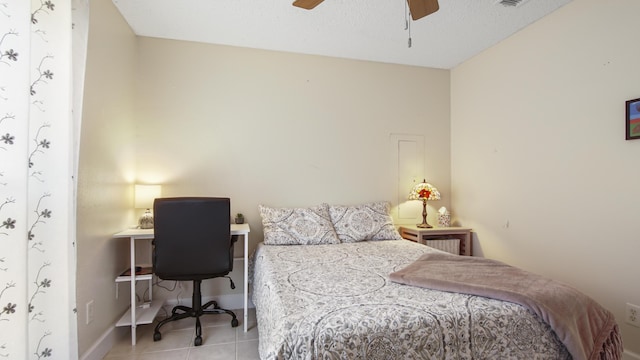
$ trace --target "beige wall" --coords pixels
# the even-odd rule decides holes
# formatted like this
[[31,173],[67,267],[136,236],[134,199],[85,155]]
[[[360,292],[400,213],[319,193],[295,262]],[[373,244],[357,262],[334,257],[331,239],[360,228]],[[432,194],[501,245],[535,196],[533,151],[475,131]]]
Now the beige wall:
[[625,302],[640,305],[640,271],[638,231],[640,204],[639,179],[640,140],[624,141],[624,101],[640,97],[638,29],[639,2],[635,0],[575,0],[568,5],[453,70],[451,82],[452,110],[452,192],[454,213],[463,224],[475,229],[477,237],[474,243],[476,254],[501,260],[568,283],[590,295],[615,313],[622,330],[626,349],[640,354],[640,329],[624,324]]
[[323,202],[352,204],[370,201],[387,200],[397,205],[394,183],[397,177],[389,139],[391,134],[424,135],[426,144],[425,165],[435,184],[441,184],[448,204],[449,163],[449,71],[212,45],[140,37],[137,102],[139,113],[136,123],[136,168],[139,181],[163,182],[163,196],[194,195],[229,196],[232,200],[232,212],[244,212],[252,228],[251,248],[263,237],[257,204],[276,206],[308,206]]
[[[262,238],[261,221],[258,212],[258,203],[274,206],[310,206],[321,202],[351,204],[383,200],[398,204],[397,174],[390,138],[391,134],[421,135],[425,141],[424,169],[443,194],[443,200],[433,206],[448,206],[450,177],[449,126],[450,110],[449,71],[164,40],[133,37],[109,0],[93,0],[81,150],[78,207],[78,265],[79,353],[83,354],[106,333],[126,309],[129,297],[128,287],[120,285],[120,299],[114,299],[114,277],[128,265],[128,242],[111,239],[111,235],[135,223],[131,199],[133,182],[163,184],[163,196],[229,196],[232,200],[232,212],[243,212],[251,226],[251,250]],[[235,291],[230,290],[226,281],[212,281],[203,286],[204,296],[242,292],[242,262],[237,262],[233,274],[237,287]],[[154,288],[154,298],[163,297],[175,301],[178,292],[184,301],[191,296],[187,285],[171,294],[162,289]],[[94,299],[97,317],[91,325],[85,325],[85,303]],[[414,224],[421,211],[418,203],[416,207]],[[242,245],[238,244],[235,256],[242,254]],[[432,208],[430,221],[435,224],[435,213]],[[408,188],[399,196],[405,198]]]
[[[429,149],[424,153],[425,169],[434,175],[431,180],[442,185],[446,206],[450,180],[449,137],[449,71],[311,56],[152,38],[139,38],[139,53],[136,134],[136,170],[138,182],[163,183],[163,196],[223,196],[232,198],[232,213],[242,212],[251,226],[250,253],[263,236],[258,204],[280,207],[311,206],[322,202],[349,204],[386,200],[397,206],[396,181],[398,177],[391,149],[390,134],[423,135]],[[232,292],[225,281],[214,281],[203,284],[203,295],[242,293],[242,262],[237,262],[232,275],[238,287]],[[176,296],[158,288],[158,295],[173,300]],[[236,258],[243,253],[243,244],[236,244]],[[188,285],[181,298],[190,298]],[[416,217],[422,212],[416,207]]]
[[[640,97],[638,71],[634,72],[640,53],[635,37],[640,4],[634,0],[617,0],[605,4],[594,0],[577,0],[453,70],[450,82],[448,71],[134,37],[109,0],[93,0],[81,147],[78,202],[78,300],[79,354],[83,354],[123,313],[128,303],[127,288],[116,301],[113,279],[127,264],[128,244],[110,237],[136,220],[130,207],[133,182],[161,182],[165,196],[194,195],[231,196],[233,212],[244,212],[252,228],[252,249],[262,236],[257,205],[304,206],[321,202],[342,203],[397,199],[389,134],[416,134],[425,136],[425,174],[443,190],[443,201],[435,206],[452,205],[454,219],[476,231],[475,254],[498,259],[573,285],[598,300],[618,316],[627,349],[640,354],[640,329],[623,324],[624,302],[640,304],[640,287],[636,279],[640,264],[633,256],[640,252],[635,224],[640,210],[640,196],[635,188],[640,171],[634,160],[640,151],[640,140],[624,141],[624,100]],[[84,305],[94,299],[96,310],[94,323],[85,326]],[[226,282],[219,290],[208,289],[209,293],[229,293]],[[451,157],[449,151],[449,126],[451,130]]]
[[[110,330],[127,308],[129,301],[127,286],[121,285],[121,296],[116,301],[114,279],[116,274],[128,266],[128,242],[111,239],[111,235],[130,225],[133,216],[131,195],[134,172],[133,122],[134,100],[134,77],[136,50],[136,38],[109,0],[91,0],[91,11],[79,165],[77,211],[77,295],[78,317],[78,352],[82,357],[106,331]],[[86,324],[86,302],[94,300],[94,322]]]

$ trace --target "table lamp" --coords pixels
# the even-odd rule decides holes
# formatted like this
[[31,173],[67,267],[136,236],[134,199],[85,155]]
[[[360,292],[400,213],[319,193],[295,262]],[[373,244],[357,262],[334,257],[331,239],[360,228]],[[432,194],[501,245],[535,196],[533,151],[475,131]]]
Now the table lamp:
[[423,204],[422,219],[422,223],[417,225],[417,227],[422,228],[432,228],[431,224],[428,224],[426,219],[427,215],[427,211],[426,208],[427,204],[427,200],[440,200],[440,194],[438,190],[432,185],[426,182],[426,178],[423,182],[416,184],[412,189],[409,195],[408,200],[422,200]]
[[142,216],[139,219],[138,225],[140,229],[150,229],[154,228],[154,220],[153,215],[150,209],[153,207],[153,201],[161,196],[161,185],[143,185],[135,184],[135,209],[146,209]]

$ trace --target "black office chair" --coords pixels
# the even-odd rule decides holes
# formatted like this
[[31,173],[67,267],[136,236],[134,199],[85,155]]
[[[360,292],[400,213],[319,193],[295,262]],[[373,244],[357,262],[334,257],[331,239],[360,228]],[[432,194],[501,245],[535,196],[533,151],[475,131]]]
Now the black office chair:
[[219,308],[215,301],[210,301],[202,307],[201,286],[202,280],[218,277],[226,277],[230,279],[232,289],[236,287],[228,275],[233,270],[233,251],[234,239],[230,233],[230,198],[181,197],[183,198],[157,198],[154,203],[154,225],[153,272],[162,280],[193,280],[192,307],[178,305],[173,308],[171,316],[159,322],[154,330],[154,341],[161,340],[160,328],[166,323],[190,317],[196,317],[196,336],[193,345],[198,346],[202,344],[200,316],[210,314],[228,314],[232,316],[231,324],[233,328],[239,325],[236,316],[232,311]]

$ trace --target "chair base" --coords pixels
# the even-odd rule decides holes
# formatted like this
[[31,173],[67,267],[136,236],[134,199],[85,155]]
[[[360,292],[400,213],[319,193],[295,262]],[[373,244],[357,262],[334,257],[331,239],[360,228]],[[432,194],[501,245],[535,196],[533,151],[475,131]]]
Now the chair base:
[[170,322],[192,317],[196,317],[196,336],[194,340],[194,345],[199,347],[202,343],[202,331],[201,327],[200,316],[214,314],[227,314],[232,316],[231,325],[233,327],[237,327],[239,323],[236,316],[232,311],[220,308],[216,301],[210,301],[203,306],[201,306],[200,280],[196,280],[194,283],[193,307],[189,307],[180,305],[175,306],[172,310],[172,315],[158,323],[155,328],[153,337],[154,341],[159,341],[162,337],[160,329],[163,325]]

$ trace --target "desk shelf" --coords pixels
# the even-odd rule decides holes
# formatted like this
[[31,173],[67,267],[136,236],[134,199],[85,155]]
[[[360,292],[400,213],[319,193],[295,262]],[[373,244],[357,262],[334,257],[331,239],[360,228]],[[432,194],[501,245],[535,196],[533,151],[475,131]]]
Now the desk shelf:
[[[114,238],[128,238],[130,241],[130,268],[115,278],[116,284],[123,282],[130,282],[130,306],[128,310],[120,319],[116,324],[116,327],[125,326],[131,327],[131,335],[132,345],[136,345],[136,329],[137,325],[148,324],[152,323],[160,309],[162,305],[162,301],[153,301],[152,296],[152,286],[153,279],[152,268],[149,266],[144,266],[141,272],[132,274],[131,269],[136,269],[135,240],[152,240],[154,237],[153,229],[130,229],[114,234]],[[148,306],[138,303],[136,296],[136,283],[141,280],[148,282],[150,300]],[[116,297],[118,291],[116,286]],[[123,275],[128,273],[131,275]]]
[[[153,276],[152,270],[152,266],[143,266],[141,271],[135,273],[135,279],[136,281],[143,280],[151,280]],[[120,276],[116,277],[115,281],[118,282],[126,282],[131,281],[131,276],[125,274],[130,274],[130,269],[126,269],[128,270],[122,272]]]
[[[152,301],[151,298],[149,302],[142,304],[133,303],[133,298],[129,309],[127,311],[116,324],[116,327],[127,326],[132,326],[132,310],[134,306],[136,307],[133,316],[135,316],[135,326],[140,325],[149,324],[153,322],[162,305],[162,301]],[[149,294],[152,296],[152,282],[153,278],[152,267],[148,266],[144,266],[141,271],[135,273],[135,282],[142,281],[148,281]],[[115,281],[116,283],[132,281],[132,276],[123,274],[131,274],[131,269],[127,269],[126,271],[122,272],[120,276],[116,277]],[[118,293],[116,288],[116,298]],[[136,288],[132,285],[132,289]]]
[[[149,324],[153,322],[162,305],[162,301],[152,301],[149,306],[150,307],[145,307],[138,305],[135,312],[135,324],[138,325],[145,324]],[[131,319],[131,308],[120,318],[120,320],[116,324],[117,327],[126,326],[132,326]]]
[[[143,275],[136,275],[135,277],[136,281],[145,280],[151,280],[153,275],[151,274],[147,274]],[[115,282],[127,282],[131,281],[131,276],[121,276],[123,275],[116,277]]]

